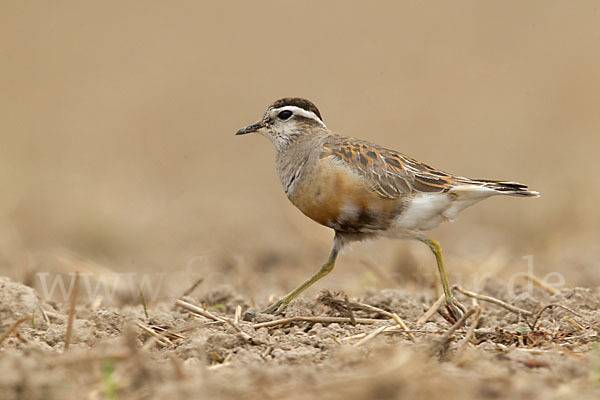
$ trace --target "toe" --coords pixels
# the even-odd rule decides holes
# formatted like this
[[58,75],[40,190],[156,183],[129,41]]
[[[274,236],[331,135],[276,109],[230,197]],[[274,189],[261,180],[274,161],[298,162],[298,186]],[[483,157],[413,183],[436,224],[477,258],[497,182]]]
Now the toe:
[[281,314],[288,304],[279,300],[262,311],[262,313],[276,315]]

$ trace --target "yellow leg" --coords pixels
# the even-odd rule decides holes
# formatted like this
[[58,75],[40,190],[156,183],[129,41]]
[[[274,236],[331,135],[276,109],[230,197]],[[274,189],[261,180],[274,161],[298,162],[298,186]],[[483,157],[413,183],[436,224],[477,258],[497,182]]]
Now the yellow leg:
[[328,274],[333,270],[337,256],[344,243],[342,238],[336,234],[330,255],[326,263],[322,265],[320,269],[308,279],[279,300],[262,311],[262,313],[273,313],[277,314],[282,312],[292,300],[313,284]]
[[419,238],[423,243],[427,244],[435,256],[442,284],[447,306],[455,319],[459,318],[465,310],[463,306],[459,303],[453,295],[450,289],[449,283],[445,269],[444,264],[441,247],[436,240],[424,236]]

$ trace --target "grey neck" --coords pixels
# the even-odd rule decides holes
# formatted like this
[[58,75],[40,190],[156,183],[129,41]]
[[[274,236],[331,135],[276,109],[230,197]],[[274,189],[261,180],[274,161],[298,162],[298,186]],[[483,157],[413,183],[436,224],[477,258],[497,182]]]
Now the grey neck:
[[279,176],[285,192],[288,197],[292,194],[296,185],[309,165],[313,164],[319,156],[320,152],[315,150],[319,145],[318,141],[313,137],[297,137],[296,140],[288,142],[286,146],[282,147],[276,146],[276,165]]

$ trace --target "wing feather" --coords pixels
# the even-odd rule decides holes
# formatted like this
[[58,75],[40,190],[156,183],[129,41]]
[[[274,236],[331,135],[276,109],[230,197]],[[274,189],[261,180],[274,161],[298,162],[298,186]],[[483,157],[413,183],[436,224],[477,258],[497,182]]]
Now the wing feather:
[[365,141],[335,135],[331,135],[324,144],[321,158],[328,157],[333,157],[342,162],[364,177],[371,183],[373,191],[386,198],[398,198],[418,192],[447,192],[453,185],[451,175],[420,162],[398,152],[381,147]]

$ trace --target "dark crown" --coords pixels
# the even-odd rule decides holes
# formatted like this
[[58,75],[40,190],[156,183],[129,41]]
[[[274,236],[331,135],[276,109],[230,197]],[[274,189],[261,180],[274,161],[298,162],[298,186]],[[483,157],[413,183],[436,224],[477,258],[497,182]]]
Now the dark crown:
[[297,98],[284,98],[280,99],[273,103],[272,108],[279,108],[287,106],[295,106],[304,109],[304,110],[312,112],[317,115],[320,120],[322,120],[321,114],[316,106],[310,101],[306,99],[295,97]]

